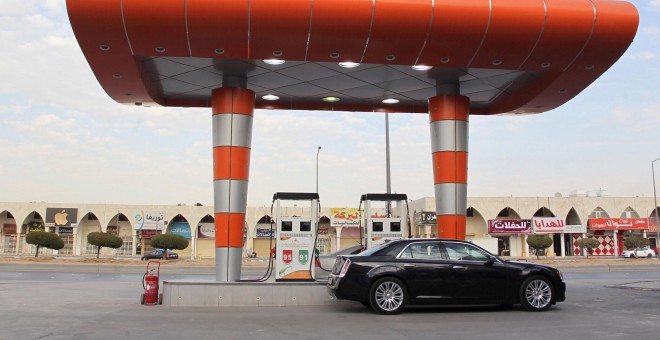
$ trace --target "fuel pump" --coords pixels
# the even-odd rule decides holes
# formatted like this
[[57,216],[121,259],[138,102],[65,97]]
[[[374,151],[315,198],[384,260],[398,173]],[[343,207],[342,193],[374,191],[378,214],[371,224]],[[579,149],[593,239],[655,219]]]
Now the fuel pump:
[[[276,223],[276,264],[275,268],[276,276],[276,281],[314,281],[314,273],[312,265],[314,260],[314,251],[317,233],[319,217],[319,197],[317,193],[285,193],[279,192],[274,194],[273,199],[276,203],[275,217]],[[282,216],[281,200],[298,201],[310,201],[310,216],[306,217]]]
[[[371,193],[362,195],[360,204],[364,204],[363,217],[365,228],[365,244],[363,245],[366,249],[370,249],[387,242],[394,240],[403,239],[407,229],[409,238],[410,236],[408,216],[407,194],[375,194]],[[385,202],[386,206],[386,212],[385,217],[373,217],[373,209],[372,203],[376,201]],[[390,207],[392,203],[396,203],[396,208],[393,212]]]

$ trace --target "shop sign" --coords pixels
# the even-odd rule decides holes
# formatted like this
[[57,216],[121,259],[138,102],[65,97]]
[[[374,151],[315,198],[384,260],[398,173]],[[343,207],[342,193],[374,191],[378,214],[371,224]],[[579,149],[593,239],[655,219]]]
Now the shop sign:
[[532,230],[531,220],[488,220],[489,229],[489,233],[494,234],[530,234]]
[[77,220],[77,208],[46,208],[46,219],[45,221],[48,226],[72,226],[72,221],[74,224]]
[[211,224],[212,225],[199,225],[198,228],[198,238],[210,239],[214,239],[215,237],[215,226]]
[[648,219],[649,225],[649,231],[652,232],[658,232],[658,223],[654,215],[653,217],[652,217]]
[[61,235],[72,235],[73,233],[73,227],[58,227],[58,234]]
[[589,219],[589,228],[592,230],[644,230],[649,229],[649,224],[647,218],[596,218],[592,219]]
[[[264,229],[258,229],[260,228],[256,229],[256,237],[259,238],[270,238],[271,236],[271,230],[270,228]],[[274,228],[273,230],[273,234],[275,232]]]
[[359,212],[357,208],[331,208],[330,211],[331,219],[330,217],[332,227],[358,226],[360,225],[359,216]]
[[133,225],[134,229],[139,230],[164,230],[164,211],[136,211],[133,216]]
[[563,233],[565,229],[565,223],[562,218],[554,217],[534,217],[532,220],[534,232],[535,234],[552,233]]
[[141,236],[144,238],[150,238],[156,235],[161,234],[161,231],[159,230],[141,230]]
[[187,239],[191,239],[191,234],[190,225],[186,222],[175,222],[170,225],[170,233],[172,234],[179,235]]
[[423,211],[415,214],[415,220],[417,224],[423,225],[432,224],[436,224],[436,213],[434,212],[427,212]]
[[583,225],[566,225],[564,229],[564,233],[575,233],[579,234],[586,233],[586,227]]

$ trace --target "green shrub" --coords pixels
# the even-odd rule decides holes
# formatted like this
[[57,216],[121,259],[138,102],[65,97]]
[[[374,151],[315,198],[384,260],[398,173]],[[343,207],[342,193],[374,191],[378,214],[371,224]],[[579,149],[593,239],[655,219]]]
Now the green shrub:
[[97,232],[93,232],[87,235],[87,239],[88,243],[93,245],[97,247],[97,260],[99,257],[101,248],[106,247],[112,248],[116,249],[121,247],[123,245],[123,241],[120,237],[107,233]]
[[168,249],[181,250],[188,248],[189,241],[184,237],[180,235],[174,234],[160,234],[152,237],[150,243],[154,248],[158,248],[163,249],[166,255]]
[[537,259],[539,259],[539,252],[544,250],[552,245],[553,243],[552,239],[550,237],[543,235],[531,235],[529,236],[528,236],[526,241],[528,245],[534,249],[537,256]]
[[64,243],[60,236],[54,233],[42,231],[31,231],[26,236],[26,241],[28,244],[37,245],[35,256],[38,257],[39,253],[40,247],[45,247],[50,249],[57,250],[64,248]]
[[636,249],[645,247],[649,246],[649,240],[645,238],[638,236],[633,236],[626,238],[624,241],[624,246],[629,249]]
[[588,250],[587,253],[587,259],[592,250],[596,248],[600,245],[600,243],[597,239],[593,238],[581,238],[577,241],[578,245],[582,248],[586,248]]

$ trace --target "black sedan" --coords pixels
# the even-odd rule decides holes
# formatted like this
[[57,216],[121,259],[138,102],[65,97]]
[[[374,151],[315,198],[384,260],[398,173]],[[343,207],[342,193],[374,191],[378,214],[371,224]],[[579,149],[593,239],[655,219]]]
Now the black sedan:
[[408,304],[428,304],[439,305],[462,304],[476,305],[497,304],[505,306],[519,303],[528,311],[545,311],[554,304],[565,300],[565,285],[561,271],[552,267],[524,262],[505,261],[469,242],[456,240],[434,239],[410,239],[391,242],[356,255],[341,256],[337,258],[328,281],[328,292],[339,299],[358,301],[382,314],[397,314]]
[[149,253],[142,256],[140,260],[159,259],[163,259],[164,256],[165,258],[166,259],[178,259],[178,254],[168,249],[166,253],[161,249],[155,249]]

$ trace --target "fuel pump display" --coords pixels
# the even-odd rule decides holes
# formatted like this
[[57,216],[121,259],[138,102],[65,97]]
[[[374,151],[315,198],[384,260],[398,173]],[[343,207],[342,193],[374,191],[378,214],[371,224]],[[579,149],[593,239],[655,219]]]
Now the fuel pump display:
[[[365,240],[365,245],[366,249],[370,249],[387,242],[401,239],[405,237],[405,231],[409,228],[408,223],[407,194],[365,194],[361,196],[361,205],[364,201]],[[386,202],[386,217],[373,217],[371,212],[373,208],[372,201]],[[390,208],[392,203],[396,203],[395,208]]]
[[[312,268],[319,216],[318,199],[318,194],[314,193],[276,193],[273,198],[277,202],[277,206],[275,214],[276,222],[276,264],[275,269],[276,277],[276,281],[310,281],[314,280],[314,272]],[[282,216],[281,200],[305,200],[310,201],[310,217],[288,217]]]

